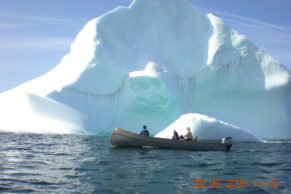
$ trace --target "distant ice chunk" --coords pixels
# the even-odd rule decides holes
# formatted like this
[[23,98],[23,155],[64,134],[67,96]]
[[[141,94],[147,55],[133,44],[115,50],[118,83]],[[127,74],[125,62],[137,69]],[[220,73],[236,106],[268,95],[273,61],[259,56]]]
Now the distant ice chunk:
[[197,135],[197,140],[220,140],[224,137],[228,136],[232,137],[233,141],[240,142],[246,142],[244,141],[253,142],[259,142],[262,140],[256,136],[256,135],[249,131],[216,119],[208,116],[194,113],[191,113],[183,115],[177,120],[171,124],[165,129],[156,135],[155,137],[168,138],[172,138],[173,134],[173,130],[177,131],[180,136],[186,133],[186,127],[190,127],[192,133],[194,139]]

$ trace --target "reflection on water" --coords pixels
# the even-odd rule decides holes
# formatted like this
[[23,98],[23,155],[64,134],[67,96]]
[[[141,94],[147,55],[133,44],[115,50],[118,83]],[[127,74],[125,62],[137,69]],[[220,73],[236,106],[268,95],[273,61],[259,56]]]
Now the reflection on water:
[[[245,143],[235,144],[230,152],[207,152],[175,150],[143,149],[127,148],[129,149],[114,148],[109,144],[108,137],[102,137],[94,135],[48,135],[0,133],[0,192],[58,192],[65,193],[69,192],[86,193],[134,193],[177,193],[210,192],[232,193],[237,191],[244,192],[291,192],[291,164],[290,158],[291,148],[291,141],[280,143]],[[247,188],[227,187],[227,180],[239,180],[247,180]],[[261,180],[267,183],[275,179],[279,179],[279,189],[263,184],[262,187],[254,186],[254,180]],[[221,188],[212,188],[208,185],[211,179],[220,180]],[[205,181],[206,187],[194,187],[196,179]]]

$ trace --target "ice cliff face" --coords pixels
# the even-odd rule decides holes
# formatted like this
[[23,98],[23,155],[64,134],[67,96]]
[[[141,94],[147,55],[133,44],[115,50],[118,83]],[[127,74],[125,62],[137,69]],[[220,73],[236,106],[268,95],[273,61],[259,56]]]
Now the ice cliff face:
[[[183,114],[190,113],[198,113],[207,115],[252,131],[258,136],[264,138],[291,138],[291,95],[290,72],[277,61],[254,45],[244,36],[239,34],[228,26],[220,19],[211,14],[206,15],[200,14],[187,0],[136,0],[128,7],[119,7],[108,13],[87,23],[71,45],[71,50],[53,70],[38,78],[0,95],[0,110],[0,118],[6,120],[5,125],[0,122],[0,129],[13,130],[73,132],[82,130],[93,131],[111,131],[114,125],[137,131],[146,123],[154,134],[165,128]],[[35,123],[42,120],[46,120],[47,126]],[[60,117],[54,114],[62,110]],[[10,112],[18,114],[5,114]],[[24,114],[26,119],[22,119]]]

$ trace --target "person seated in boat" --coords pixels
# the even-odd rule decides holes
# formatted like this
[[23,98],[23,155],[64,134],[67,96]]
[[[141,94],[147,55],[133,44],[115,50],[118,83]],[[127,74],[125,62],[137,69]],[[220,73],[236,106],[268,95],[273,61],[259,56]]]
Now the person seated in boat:
[[185,139],[183,135],[180,135],[179,139],[180,141],[184,141]]
[[147,129],[147,125],[146,127],[144,124],[143,129],[140,134],[141,135],[145,136],[149,136],[149,131]]
[[190,141],[194,139],[193,138],[192,134],[190,130],[190,127],[187,127],[186,130],[186,134],[184,136],[186,141]]
[[172,139],[180,140],[178,139],[180,139],[178,134],[176,130],[174,130],[173,133],[174,133]]

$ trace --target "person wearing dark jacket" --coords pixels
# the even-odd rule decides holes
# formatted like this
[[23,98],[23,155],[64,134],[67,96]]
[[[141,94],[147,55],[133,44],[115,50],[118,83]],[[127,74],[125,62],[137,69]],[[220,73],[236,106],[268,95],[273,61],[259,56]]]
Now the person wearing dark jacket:
[[178,139],[180,139],[178,134],[176,130],[174,130],[173,133],[174,133],[172,139],[180,140]]
[[144,124],[143,129],[140,134],[141,135],[145,136],[149,136],[149,131],[147,129],[147,125],[146,127]]

